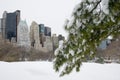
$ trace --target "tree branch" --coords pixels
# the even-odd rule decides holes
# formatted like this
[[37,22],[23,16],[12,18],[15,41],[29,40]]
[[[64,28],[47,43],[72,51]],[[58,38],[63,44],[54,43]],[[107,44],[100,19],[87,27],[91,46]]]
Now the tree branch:
[[102,0],[98,1],[96,5],[90,12],[91,14],[94,10],[94,8],[95,10],[100,3],[101,1]]

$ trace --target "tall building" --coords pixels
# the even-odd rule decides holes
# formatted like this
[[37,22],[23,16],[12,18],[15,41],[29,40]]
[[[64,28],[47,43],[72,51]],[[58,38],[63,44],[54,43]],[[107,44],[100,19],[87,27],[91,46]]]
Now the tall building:
[[7,11],[4,11],[2,21],[2,38],[5,39],[5,31],[6,23],[6,19]]
[[63,40],[65,40],[65,37],[60,34],[59,36],[58,34],[58,41]]
[[33,21],[30,27],[30,38],[31,46],[38,50],[40,50],[42,46],[41,46],[40,42],[39,31],[39,25],[34,21]]
[[23,21],[21,20],[18,25],[17,28],[17,43],[19,46],[30,47],[30,37],[28,27],[26,21]]
[[3,26],[3,33],[2,31],[3,35],[3,38],[8,39],[11,41],[12,38],[16,38],[16,42],[17,40],[17,27],[19,23],[20,19],[20,11],[18,10],[12,13],[7,13],[6,10],[3,14],[3,20],[2,25],[3,23],[2,28]]
[[40,33],[44,33],[45,32],[45,28],[44,24],[39,24],[39,31]]
[[44,31],[45,36],[51,36],[51,28],[49,27],[45,27],[45,33]]
[[3,35],[1,34],[2,32],[2,19],[0,19],[0,35]]
[[0,42],[2,43],[4,41],[2,37],[2,23],[3,19],[1,17],[0,22]]
[[46,38],[45,42],[44,43],[44,48],[45,48],[49,51],[53,51],[53,45],[52,38],[49,36],[44,37]]
[[40,36],[39,34],[40,40],[41,45],[42,43],[42,47],[44,47],[45,35],[44,36],[45,28],[44,24],[39,24],[39,32]]
[[111,40],[110,39],[106,39],[104,40],[100,43],[100,44],[98,48],[102,49],[102,50],[106,49],[109,44],[111,43]]
[[58,45],[59,41],[59,40],[57,36],[55,35],[57,34],[53,34],[52,36],[53,48],[53,52],[57,49],[55,48],[59,48],[58,47],[59,43]]
[[16,22],[18,26],[19,23],[21,18],[20,17],[20,10],[16,10],[15,14],[16,12],[16,19],[17,17]]
[[107,45],[107,40],[104,40],[100,43],[99,48],[103,50],[104,49],[106,49]]

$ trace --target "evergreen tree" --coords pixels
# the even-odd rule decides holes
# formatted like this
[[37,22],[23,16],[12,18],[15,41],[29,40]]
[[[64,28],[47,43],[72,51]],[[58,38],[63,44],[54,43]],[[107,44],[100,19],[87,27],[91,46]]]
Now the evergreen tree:
[[120,33],[120,0],[83,0],[81,3],[76,6],[72,14],[72,19],[68,20],[67,21],[65,26],[65,30],[69,33],[67,41],[64,42],[62,47],[61,47],[56,51],[57,53],[55,56],[54,67],[56,71],[60,71],[61,69],[61,76],[66,75],[64,74],[69,74],[75,67],[76,71],[79,71],[80,69],[80,67],[82,63],[82,61],[93,58],[96,52],[96,49],[99,45],[101,41],[105,39],[109,36],[114,36]]

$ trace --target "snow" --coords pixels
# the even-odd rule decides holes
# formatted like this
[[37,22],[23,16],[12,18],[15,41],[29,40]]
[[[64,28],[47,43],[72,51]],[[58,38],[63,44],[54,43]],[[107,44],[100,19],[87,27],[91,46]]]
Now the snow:
[[73,71],[70,75],[66,75],[62,77],[59,77],[59,73],[56,73],[53,69],[53,64],[52,62],[42,61],[39,61],[35,62],[10,62],[12,63],[4,62],[0,62],[0,80],[120,80],[120,75],[119,77],[120,71],[120,64],[110,63],[112,64],[105,64],[89,63],[83,63],[82,68],[81,66],[81,70],[82,71],[78,72]]
[[104,13],[108,14],[109,13],[108,6],[109,0],[102,0],[101,4],[101,8],[102,8]]
[[57,49],[56,49],[54,54],[55,56],[58,55],[58,51],[63,48],[63,44],[64,42],[65,41],[61,40],[59,41],[59,45]]
[[70,20],[67,25],[69,27],[71,27],[73,24],[75,20],[75,17],[73,15],[70,19]]

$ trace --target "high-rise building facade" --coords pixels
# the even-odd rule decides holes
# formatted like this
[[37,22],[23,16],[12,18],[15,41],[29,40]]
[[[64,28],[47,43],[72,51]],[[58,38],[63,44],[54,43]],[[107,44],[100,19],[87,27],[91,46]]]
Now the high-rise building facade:
[[44,33],[45,32],[45,28],[44,24],[39,24],[39,31],[40,33]]
[[51,28],[49,27],[45,27],[45,33],[44,31],[45,36],[51,36]]
[[106,39],[102,41],[98,47],[99,48],[103,50],[106,49],[111,42],[111,40],[110,39]]
[[2,19],[0,19],[0,36],[2,32]]
[[53,51],[53,45],[52,38],[49,36],[45,36],[46,39],[44,43],[44,47],[49,51]]
[[65,40],[65,37],[60,34],[59,36],[58,34],[58,41],[63,40]]
[[40,42],[39,31],[39,25],[34,21],[33,21],[30,27],[30,38],[31,46],[38,50],[40,50],[42,46],[41,46]]
[[1,30],[2,34],[2,38],[5,39],[5,31],[6,23],[6,19],[7,11],[4,11],[2,21],[2,32]]
[[17,28],[17,43],[19,46],[30,47],[30,37],[28,27],[26,21],[23,21],[21,20],[18,25]]
[[55,49],[58,48],[59,43],[58,45],[59,41],[59,38],[55,35],[57,34],[53,34],[52,37],[53,47],[53,51],[57,50]]
[[20,10],[16,10],[15,14],[16,12],[16,24],[18,25],[21,19],[20,16]]
[[11,41],[11,40],[13,37],[16,38],[16,42],[17,40],[17,27],[19,23],[20,19],[20,11],[18,10],[12,13],[7,13],[6,10],[3,14],[3,23],[2,21],[3,26],[2,24],[3,32],[2,31],[3,34],[3,38],[8,39]]
[[44,36],[45,28],[44,24],[39,24],[39,32],[40,36],[39,34],[40,40],[41,45],[42,43],[42,47],[44,47],[45,35]]

